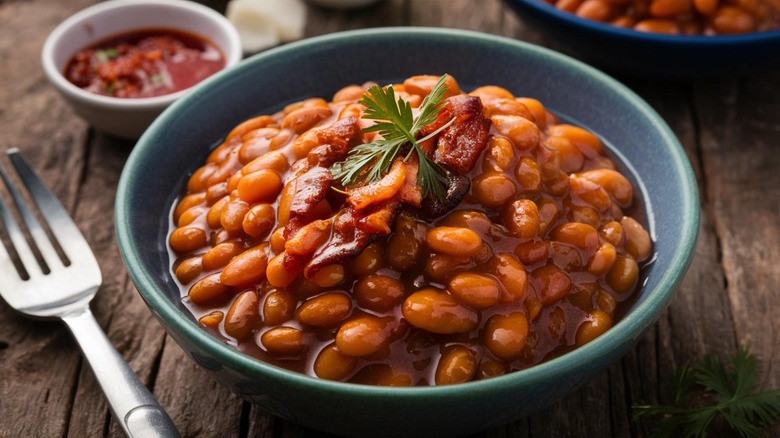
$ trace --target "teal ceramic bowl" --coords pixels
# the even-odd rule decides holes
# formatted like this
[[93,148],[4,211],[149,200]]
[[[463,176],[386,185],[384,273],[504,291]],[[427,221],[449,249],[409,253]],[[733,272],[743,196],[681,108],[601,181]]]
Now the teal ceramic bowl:
[[[149,308],[186,354],[234,392],[274,414],[312,428],[343,435],[362,436],[441,436],[462,435],[518,420],[559,399],[623,356],[656,320],[670,301],[690,262],[698,230],[699,214],[697,187],[687,157],[665,122],[633,92],[595,69],[551,51],[517,41],[459,30],[412,28],[387,28],[339,33],[287,45],[256,56],[208,80],[161,115],[138,141],[121,175],[116,202],[116,226],[120,250],[131,277]],[[209,151],[235,125],[251,116],[280,109],[284,104],[312,96],[330,96],[343,85],[368,81],[388,82],[421,73],[438,74],[451,73],[465,89],[485,84],[501,85],[518,95],[537,97],[560,116],[600,134],[644,198],[650,232],[655,241],[655,259],[643,272],[643,286],[628,314],[603,336],[572,352],[532,368],[493,379],[440,387],[384,388],[320,380],[272,366],[242,354],[202,331],[181,303],[179,289],[170,272],[166,242],[171,208],[185,187],[189,174],[203,162]]]

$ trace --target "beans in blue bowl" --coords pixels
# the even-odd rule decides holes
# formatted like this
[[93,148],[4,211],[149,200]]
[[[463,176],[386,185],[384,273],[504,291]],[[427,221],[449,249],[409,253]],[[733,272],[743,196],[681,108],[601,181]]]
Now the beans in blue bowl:
[[489,84],[464,91],[453,76],[418,75],[384,87],[371,82],[344,86],[330,98],[311,97],[285,106],[277,112],[253,117],[233,128],[189,179],[185,191],[172,212],[172,226],[168,241],[174,255],[170,268],[179,282],[184,303],[206,331],[243,352],[268,363],[324,379],[385,386],[443,385],[490,378],[528,368],[586,344],[610,329],[627,310],[640,283],[640,266],[651,258],[653,250],[642,205],[632,185],[596,134],[562,121],[536,98],[515,96],[505,88]]

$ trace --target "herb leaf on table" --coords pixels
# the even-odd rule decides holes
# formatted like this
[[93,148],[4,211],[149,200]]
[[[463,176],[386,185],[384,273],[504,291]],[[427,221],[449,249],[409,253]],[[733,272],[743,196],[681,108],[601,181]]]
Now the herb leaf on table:
[[708,429],[715,419],[721,419],[735,432],[745,438],[762,437],[763,429],[775,423],[780,417],[780,390],[757,392],[759,360],[743,347],[732,360],[731,367],[726,367],[717,356],[711,356],[694,365],[686,364],[678,368],[670,384],[673,405],[633,405],[635,419],[650,417],[659,417],[656,432],[660,437],[674,437],[693,438],[706,437]]

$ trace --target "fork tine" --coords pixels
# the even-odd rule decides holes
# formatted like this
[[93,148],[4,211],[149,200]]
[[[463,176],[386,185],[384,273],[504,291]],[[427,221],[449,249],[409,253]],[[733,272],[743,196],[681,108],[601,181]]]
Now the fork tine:
[[[3,170],[2,175],[6,185],[23,220],[33,240],[49,270],[54,269],[63,265],[62,261],[54,248],[40,223],[28,206],[21,194],[11,182],[7,173]],[[14,160],[14,157],[19,156],[18,150],[14,148],[7,152],[17,172],[33,197],[33,200],[37,201],[35,194],[30,189],[27,181]],[[34,176],[28,164],[25,170]],[[12,157],[11,153],[12,151],[16,152]],[[24,269],[28,269],[26,263]],[[41,185],[39,180],[38,184]]]
[[[25,158],[17,148],[11,148],[6,152],[23,183],[26,187],[61,248],[73,265],[80,259],[96,263],[90,247],[68,213],[56,197],[38,178]],[[50,250],[55,251],[47,239],[46,240]],[[57,262],[62,262],[54,251]]]
[[[2,218],[12,244],[24,268],[31,277],[37,273],[44,274],[44,269],[36,258],[25,238],[21,228],[11,214],[7,205],[4,202],[0,208],[2,214]],[[18,208],[25,222],[29,221],[27,216],[34,218],[27,208],[18,191],[12,183],[4,167],[0,164],[0,176]],[[30,229],[31,233],[36,244],[38,243]]]
[[[27,250],[28,246],[18,225],[11,215],[5,202],[0,197],[0,224],[4,225],[15,251],[28,274],[30,269],[41,269],[34,257],[31,251]],[[15,268],[10,255],[3,244],[0,241],[0,275],[4,278],[9,279],[19,275]],[[0,173],[5,171],[0,164]],[[21,247],[21,250],[17,249]]]

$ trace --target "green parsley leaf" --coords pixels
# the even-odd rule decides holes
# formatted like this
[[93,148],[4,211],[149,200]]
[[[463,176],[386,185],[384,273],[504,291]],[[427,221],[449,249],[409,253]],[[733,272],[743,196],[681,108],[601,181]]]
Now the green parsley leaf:
[[[660,437],[670,437],[697,438],[706,437],[708,429],[714,420],[719,418],[742,438],[759,438],[763,436],[763,429],[772,425],[780,418],[780,390],[757,392],[759,363],[757,358],[749,353],[748,348],[742,348],[732,360],[731,367],[727,368],[716,356],[708,357],[696,365],[685,364],[678,369],[670,385],[674,402],[672,406],[660,405],[634,405],[634,418],[658,417],[656,434]],[[698,400],[699,404],[692,406],[692,400]]]
[[[441,110],[440,104],[447,89],[446,80],[447,76],[443,75],[423,101],[415,118],[410,104],[402,99],[397,98],[392,87],[371,86],[359,102],[367,107],[362,118],[374,120],[375,124],[364,129],[364,133],[377,132],[382,138],[376,141],[353,147],[345,161],[334,163],[330,169],[334,177],[346,187],[352,187],[367,184],[381,179],[398,156],[406,150],[405,161],[416,153],[419,163],[417,183],[421,188],[423,196],[432,195],[442,200],[446,195],[446,170],[426,156],[419,144],[423,139],[417,139],[417,135],[422,128],[436,120]],[[454,118],[449,123],[429,135],[426,139],[436,135],[453,122]]]
[[167,82],[167,79],[165,74],[161,72],[160,73],[154,74],[150,79],[153,86],[158,87],[164,86]]
[[106,48],[108,49],[98,50],[95,54],[96,57],[101,63],[105,63],[114,58],[118,56],[118,51],[114,48]]

